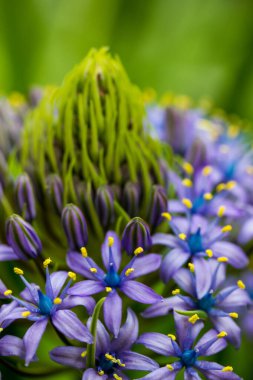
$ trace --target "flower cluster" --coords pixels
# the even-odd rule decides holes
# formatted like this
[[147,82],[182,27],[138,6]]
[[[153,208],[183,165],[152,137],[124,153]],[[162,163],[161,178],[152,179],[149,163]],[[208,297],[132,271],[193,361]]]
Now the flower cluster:
[[0,334],[0,360],[3,379],[10,373],[20,377],[51,377],[69,369],[81,380],[175,379],[181,371],[185,380],[220,379],[240,380],[230,363],[220,364],[208,359],[230,346],[240,349],[242,329],[252,336],[253,276],[249,270],[237,277],[237,271],[248,267],[253,233],[253,200],[252,196],[253,152],[247,141],[247,131],[201,109],[188,109],[172,104],[165,107],[150,104],[144,107],[142,94],[129,81],[121,64],[104,49],[91,53],[67,78],[60,88],[34,92],[35,101],[16,107],[8,100],[5,110],[10,128],[0,121],[0,127],[8,144],[0,145],[4,166],[0,165],[0,196],[2,213],[0,217]]

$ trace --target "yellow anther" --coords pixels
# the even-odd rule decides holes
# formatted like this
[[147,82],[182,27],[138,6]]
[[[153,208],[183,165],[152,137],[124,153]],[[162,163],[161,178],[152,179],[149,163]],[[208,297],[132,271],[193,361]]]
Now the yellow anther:
[[218,192],[224,191],[226,189],[226,185],[223,183],[221,183],[217,185],[216,190]]
[[192,187],[193,183],[192,182],[189,178],[186,178],[182,180],[182,184],[186,187]]
[[111,247],[113,246],[114,242],[114,238],[110,236],[108,238],[108,246]]
[[237,319],[239,317],[238,313],[234,312],[230,312],[232,313],[229,313],[229,316],[232,318]]
[[22,315],[21,313],[22,317],[26,317],[25,318],[29,316],[30,316],[31,312],[29,311],[24,311],[23,313],[22,311]]
[[122,377],[118,376],[117,374],[113,374],[114,379],[119,380],[123,380]]
[[118,359],[117,362],[119,366],[124,367],[125,367],[125,364],[120,361],[120,359]]
[[238,136],[239,132],[239,127],[236,125],[230,125],[228,129],[227,133],[230,138],[234,138]]
[[237,184],[237,182],[236,181],[232,181],[232,180],[226,183],[226,189],[228,190],[232,190]]
[[4,328],[0,327],[0,333],[4,330],[2,329]]
[[186,240],[187,236],[185,235],[187,234],[181,233],[177,236],[182,240]]
[[23,275],[24,273],[22,269],[15,267],[14,266],[14,270],[13,268],[15,274],[19,275]]
[[188,320],[190,323],[194,324],[200,319],[198,315],[199,314],[195,314],[191,316]]
[[142,247],[139,247],[134,250],[134,255],[136,255],[136,256],[142,253],[144,252],[142,251],[144,251]]
[[188,162],[184,162],[182,165],[183,168],[188,175],[189,175],[193,174],[194,170],[193,166]]
[[222,233],[224,233],[232,231],[232,226],[230,225],[226,225],[222,228],[221,232],[222,230]]
[[172,334],[168,334],[168,337],[174,341],[176,341],[176,336]]
[[223,372],[232,372],[233,371],[233,367],[231,366],[227,366],[223,368],[222,371]]
[[168,364],[167,363],[166,368],[169,369],[170,371],[174,371],[172,370],[174,369],[172,365]]
[[105,287],[106,292],[108,292],[108,293],[112,291],[112,288],[110,287]]
[[128,276],[132,273],[134,272],[134,268],[129,268],[125,271],[125,275]]
[[213,195],[210,193],[205,193],[203,197],[204,197],[205,200],[212,200],[213,199]]
[[175,295],[180,294],[180,289],[176,288],[178,289],[172,290],[172,295]]
[[228,262],[228,258],[224,256],[220,256],[222,257],[218,257],[217,260],[217,261],[221,263]]
[[238,280],[237,283],[238,287],[241,289],[245,289],[246,287],[242,280]]
[[213,257],[213,251],[210,249],[206,249],[206,251],[205,251],[207,255],[209,258]]
[[68,273],[68,277],[74,281],[76,280],[76,273],[74,272],[69,271]]
[[4,296],[8,296],[12,294],[12,290],[9,289],[4,292]]
[[188,263],[188,265],[190,272],[192,272],[193,273],[195,268],[193,263]]
[[245,170],[247,174],[252,175],[253,175],[253,166],[247,166]]
[[44,268],[47,268],[49,264],[53,263],[52,262],[51,258],[46,258],[48,259],[44,260],[43,264]]
[[183,205],[184,205],[189,209],[193,208],[192,207],[192,203],[191,200],[187,198],[183,198],[182,201]]
[[106,353],[105,356],[107,360],[109,360],[114,363],[117,363],[117,359],[115,357],[108,353]]
[[91,273],[92,272],[93,273],[97,273],[97,269],[94,267],[93,267],[89,269]]
[[223,331],[221,331],[218,335],[217,333],[217,338],[223,338],[227,336],[228,335],[227,332]]
[[103,370],[99,370],[101,371],[98,371],[98,375],[103,376],[104,375],[104,371]]
[[81,354],[82,359],[83,358],[87,356],[87,351],[83,351]]
[[224,213],[225,213],[226,207],[223,205],[221,205],[218,210],[217,212],[217,216],[219,217],[223,217]]
[[171,221],[172,217],[170,213],[166,212],[163,212],[161,215],[161,216],[169,221]]
[[85,247],[81,247],[81,250],[80,248],[82,256],[84,257],[88,257],[88,253],[86,248]]
[[58,305],[62,303],[62,299],[58,297],[56,297],[53,302],[54,302],[55,305]]
[[205,176],[209,176],[212,172],[213,168],[212,167],[208,165],[209,166],[205,166],[202,170],[202,174]]

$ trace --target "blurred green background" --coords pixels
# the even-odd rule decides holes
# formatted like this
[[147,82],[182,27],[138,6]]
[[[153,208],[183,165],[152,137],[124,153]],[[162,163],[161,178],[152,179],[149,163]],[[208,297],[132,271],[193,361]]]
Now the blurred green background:
[[32,84],[59,84],[64,75],[75,63],[79,62],[91,47],[109,46],[113,53],[119,54],[132,80],[142,88],[153,86],[159,94],[168,90],[178,93],[190,95],[197,100],[204,96],[210,96],[215,103],[229,112],[238,114],[242,117],[252,119],[253,115],[252,101],[253,93],[253,4],[252,0],[119,0],[0,0],[0,87],[2,91],[18,90],[25,91]]

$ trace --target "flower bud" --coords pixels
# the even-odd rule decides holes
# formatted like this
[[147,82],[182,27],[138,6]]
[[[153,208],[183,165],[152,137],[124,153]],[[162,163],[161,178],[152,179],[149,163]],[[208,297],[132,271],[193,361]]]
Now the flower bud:
[[123,204],[125,209],[130,216],[133,217],[138,214],[140,203],[140,186],[136,183],[127,182],[125,186],[123,192]]
[[152,190],[150,206],[149,215],[149,222],[152,227],[155,227],[161,223],[162,219],[161,213],[169,211],[168,210],[168,201],[167,196],[165,190],[162,186],[158,185],[153,185]]
[[35,258],[41,253],[42,249],[42,245],[40,240],[37,234],[31,225],[24,220],[18,215],[14,214],[6,221],[6,238],[8,243],[20,259],[25,260],[29,258]]
[[73,204],[69,204],[62,210],[62,223],[67,239],[70,250],[79,251],[83,247],[87,245],[88,239],[87,224],[84,216],[82,212],[78,207]]
[[103,227],[109,226],[112,222],[114,218],[114,198],[113,193],[111,189],[108,185],[103,185],[98,188],[96,193],[95,204],[96,209],[101,223]]
[[36,217],[35,200],[33,188],[31,181],[28,175],[27,174],[23,174],[18,177],[16,182],[15,189],[15,193],[17,201],[19,212],[24,216],[25,220],[29,221],[30,222]]
[[147,251],[150,247],[152,243],[150,231],[148,224],[142,219],[138,217],[135,217],[127,224],[123,232],[122,241],[122,246],[126,251],[128,255],[132,255],[136,249],[140,247],[141,248],[145,251]]
[[58,175],[54,174],[47,177],[47,191],[50,201],[55,209],[59,214],[61,214],[63,206],[63,186],[61,178]]

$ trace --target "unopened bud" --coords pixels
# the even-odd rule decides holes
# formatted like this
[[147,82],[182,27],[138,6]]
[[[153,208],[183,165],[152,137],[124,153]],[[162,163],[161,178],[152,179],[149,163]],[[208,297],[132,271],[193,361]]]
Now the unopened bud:
[[96,194],[95,203],[95,204],[98,215],[101,223],[103,227],[109,226],[112,222],[114,218],[114,198],[113,193],[109,186],[105,185],[98,187]]
[[59,214],[61,214],[63,206],[63,186],[61,178],[58,175],[54,174],[47,177],[47,191],[50,201],[55,209]]
[[36,217],[35,198],[32,184],[30,179],[28,175],[27,174],[23,174],[18,177],[16,182],[15,189],[15,194],[20,214],[22,214],[27,221],[30,222]]
[[69,204],[62,210],[62,223],[67,239],[70,250],[76,251],[80,251],[81,248],[87,245],[88,239],[87,224],[84,216],[82,212],[78,207],[73,204]]
[[154,185],[152,189],[151,201],[150,203],[149,218],[149,222],[152,227],[155,227],[161,223],[163,219],[161,214],[168,211],[168,201],[167,196],[165,190],[162,186],[158,185]]
[[133,255],[136,248],[140,247],[145,251],[147,251],[150,247],[152,243],[150,231],[148,224],[142,219],[138,217],[135,217],[127,224],[123,232],[122,241],[122,245],[123,247],[126,251],[128,255]]
[[133,217],[137,215],[139,210],[140,198],[140,189],[139,184],[135,183],[127,182],[124,188],[123,195],[123,204],[125,209],[130,216]]

